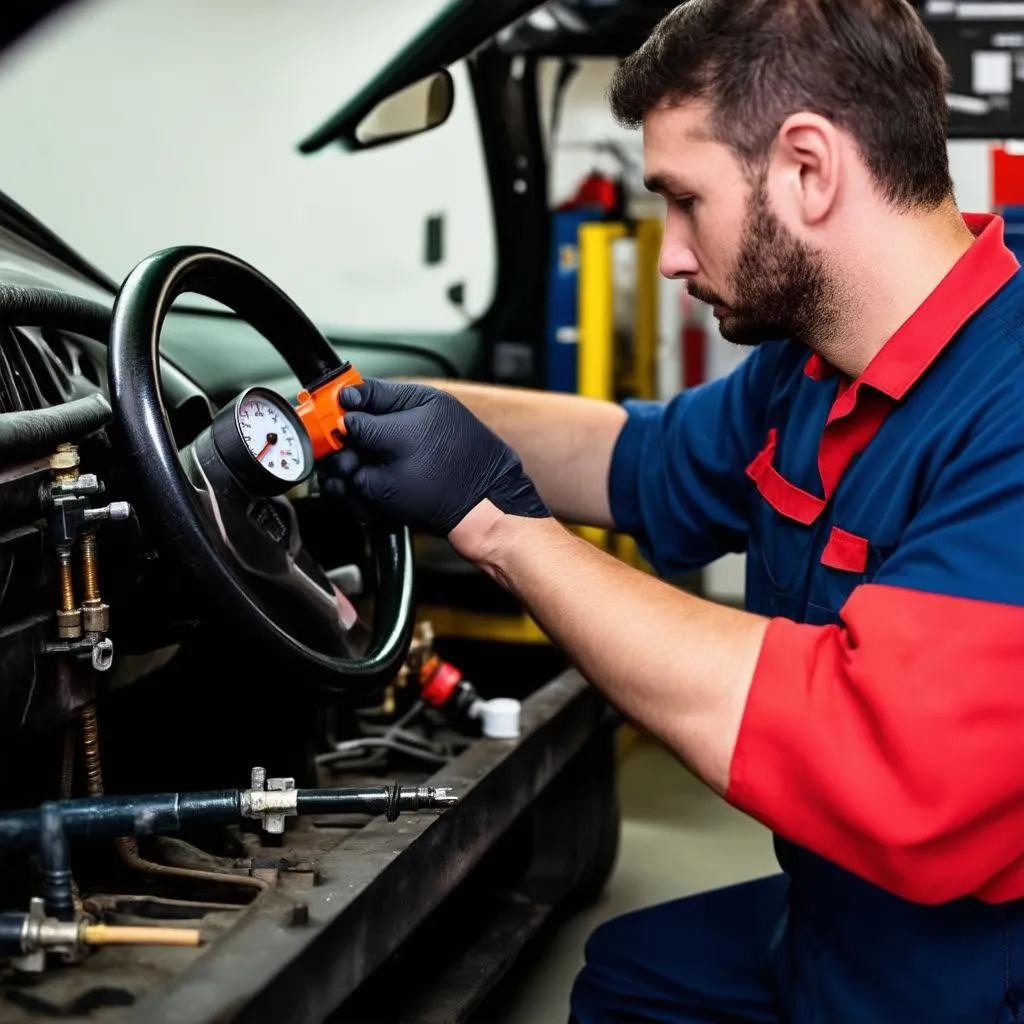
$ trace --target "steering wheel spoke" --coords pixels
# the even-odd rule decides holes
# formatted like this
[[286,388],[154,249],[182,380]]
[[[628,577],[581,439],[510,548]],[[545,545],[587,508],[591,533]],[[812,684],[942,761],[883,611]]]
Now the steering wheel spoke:
[[[210,535],[241,573],[247,574],[263,593],[288,599],[295,607],[297,628],[329,643],[343,653],[353,655],[353,633],[360,625],[358,611],[345,593],[338,588],[303,544],[294,507],[285,497],[252,496],[229,475],[218,471],[218,465],[202,458],[193,444],[181,453],[182,466],[205,515]],[[365,622],[360,633],[367,632]]]

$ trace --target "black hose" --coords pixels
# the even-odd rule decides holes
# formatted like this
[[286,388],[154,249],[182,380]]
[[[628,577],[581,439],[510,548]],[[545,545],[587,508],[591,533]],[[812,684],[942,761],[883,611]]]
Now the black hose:
[[47,915],[61,921],[74,921],[75,911],[72,890],[72,878],[68,845],[59,808],[55,802],[46,802],[40,808],[40,839],[39,846],[42,876],[44,907]]
[[385,815],[388,821],[395,821],[401,812],[413,812],[430,808],[445,808],[451,806],[457,801],[447,788],[403,786],[396,783],[391,787],[380,787],[302,790],[297,790],[296,809],[298,814],[348,814]]
[[30,287],[2,284],[0,288],[0,322],[13,326],[29,325],[37,327],[78,333],[105,343],[109,337],[110,309],[99,302],[86,299],[48,288]]
[[386,787],[375,787],[344,789],[298,790],[296,809],[299,814],[364,814],[374,816],[388,812],[394,794],[397,799],[398,786],[393,789]]
[[[190,826],[235,823],[242,815],[238,789],[203,793],[97,797],[56,802],[67,839],[95,839],[177,832]],[[0,849],[21,849],[33,846],[40,841],[41,817],[39,810],[33,809],[0,814]]]
[[6,413],[0,413],[0,456],[5,459],[41,457],[50,453],[56,444],[86,436],[100,429],[110,421],[112,416],[111,407],[103,395],[96,393],[61,405]]

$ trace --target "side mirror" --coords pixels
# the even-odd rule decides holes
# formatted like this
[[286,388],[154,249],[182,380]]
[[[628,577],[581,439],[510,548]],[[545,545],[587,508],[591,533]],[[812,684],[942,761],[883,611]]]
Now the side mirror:
[[443,70],[418,81],[380,101],[358,124],[353,135],[359,147],[367,148],[419,134],[439,126],[447,120],[454,106],[454,83],[449,72]]

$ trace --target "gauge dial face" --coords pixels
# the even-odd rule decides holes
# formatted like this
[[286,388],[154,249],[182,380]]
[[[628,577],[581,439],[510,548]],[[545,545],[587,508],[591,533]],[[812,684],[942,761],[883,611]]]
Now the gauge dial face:
[[291,417],[279,404],[263,394],[249,394],[238,404],[237,423],[243,441],[258,464],[268,473],[285,482],[296,482],[306,475],[307,469],[304,449]]

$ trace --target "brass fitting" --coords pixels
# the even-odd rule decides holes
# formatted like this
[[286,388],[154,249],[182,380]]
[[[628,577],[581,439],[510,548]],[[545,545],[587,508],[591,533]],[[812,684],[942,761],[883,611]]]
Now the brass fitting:
[[[58,635],[61,639],[76,639],[82,636],[82,616],[74,596],[71,550],[69,546],[62,545],[57,548],[60,594],[60,604],[56,615]],[[68,443],[59,444],[48,460],[50,469],[57,484],[73,483],[79,476],[80,456],[76,445]]]
[[404,663],[399,671],[395,684],[399,688],[403,688],[407,685],[410,678],[418,680],[424,664],[429,660],[433,653],[435,635],[432,623],[427,620],[421,620],[416,625],[408,654]]
[[86,633],[106,633],[109,628],[109,606],[102,602],[100,594],[98,574],[98,559],[96,537],[93,531],[89,530],[83,533],[81,540],[83,583],[84,590],[82,612],[82,624]]
[[29,911],[24,917],[21,934],[21,955],[13,959],[14,965],[23,972],[40,974],[45,971],[47,953],[55,954],[68,963],[82,961],[88,947],[115,944],[177,946],[200,946],[203,934],[197,929],[181,929],[173,927],[126,926],[109,926],[95,923],[85,915],[71,921],[62,921],[46,916],[43,899],[32,896]]
[[68,443],[62,443],[49,457],[49,466],[54,475],[55,479],[58,483],[64,483],[71,482],[77,479],[79,475],[80,456],[76,445]]

